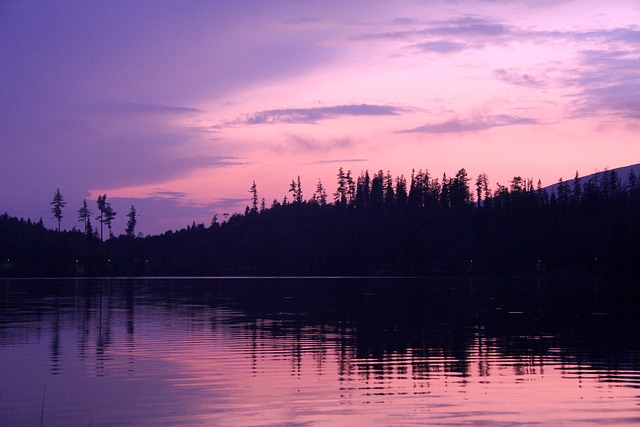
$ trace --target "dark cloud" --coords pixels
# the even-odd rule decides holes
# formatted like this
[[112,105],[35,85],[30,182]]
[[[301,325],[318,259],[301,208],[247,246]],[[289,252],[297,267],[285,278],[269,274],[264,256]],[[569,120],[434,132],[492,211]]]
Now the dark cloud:
[[452,120],[444,122],[425,125],[410,129],[398,131],[397,133],[424,133],[428,134],[449,133],[456,133],[480,131],[489,129],[499,127],[523,124],[534,124],[538,122],[534,119],[507,115],[492,115],[472,120]]
[[529,87],[540,87],[543,85],[543,81],[531,75],[524,73],[502,69],[494,70],[494,75],[497,79],[509,84],[518,86]]
[[326,107],[285,109],[265,110],[243,118],[238,119],[225,123],[227,125],[259,125],[264,124],[287,123],[294,124],[299,123],[314,124],[320,121],[330,119],[346,116],[396,116],[402,114],[409,109],[405,107],[401,107],[385,105],[355,104],[351,105],[342,105]]

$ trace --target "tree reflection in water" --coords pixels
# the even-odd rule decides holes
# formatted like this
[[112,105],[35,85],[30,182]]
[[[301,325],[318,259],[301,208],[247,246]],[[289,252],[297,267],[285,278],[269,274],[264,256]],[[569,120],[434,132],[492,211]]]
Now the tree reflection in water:
[[[528,410],[527,394],[538,401],[549,422],[572,420],[589,405],[617,396],[611,387],[621,387],[629,407],[612,419],[621,424],[636,420],[628,416],[637,406],[632,389],[640,387],[640,320],[636,313],[637,296],[616,284],[594,280],[553,280],[537,278],[484,278],[374,279],[324,278],[302,279],[208,279],[28,281],[4,280],[0,313],[0,353],[6,368],[21,366],[22,374],[8,373],[2,388],[2,420],[15,414],[20,421],[18,396],[11,397],[19,379],[34,384],[24,397],[36,409],[39,384],[55,381],[38,370],[29,371],[27,358],[37,360],[42,339],[48,342],[49,373],[89,396],[104,393],[106,385],[88,379],[125,380],[109,385],[123,420],[137,418],[186,424],[200,418],[221,423],[239,415],[248,403],[240,398],[251,386],[258,394],[248,394],[256,417],[270,411],[273,423],[286,422],[295,410],[312,420],[327,416],[336,405],[351,405],[350,420],[369,421],[409,413],[436,412],[451,422],[480,418],[494,422],[526,422],[540,417],[540,409]],[[557,392],[567,389],[562,381],[577,381],[581,395],[569,402]],[[123,402],[134,379],[148,390]],[[521,396],[513,413],[495,410],[515,395]],[[106,400],[103,421],[112,421],[116,413]],[[163,402],[164,413],[146,413],[153,403]],[[66,413],[48,409],[51,417],[64,423]],[[369,411],[361,406],[383,402],[385,410]],[[203,399],[207,400],[189,415],[183,412]],[[310,405],[322,413],[305,413],[300,405]],[[14,355],[32,352],[24,361]],[[58,396],[61,407],[71,403]],[[584,398],[584,409],[575,406]],[[442,398],[455,390],[454,398]]]

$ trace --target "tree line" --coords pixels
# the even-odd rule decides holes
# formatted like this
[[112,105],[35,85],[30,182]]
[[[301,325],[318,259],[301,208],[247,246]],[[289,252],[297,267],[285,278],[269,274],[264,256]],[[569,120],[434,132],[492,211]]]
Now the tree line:
[[[100,214],[94,218],[100,223],[100,230],[93,228],[91,221],[93,213],[89,208],[86,199],[83,200],[83,204],[78,210],[78,222],[83,223],[83,227],[84,233],[88,236],[92,235],[99,238],[104,241],[104,227],[106,224],[109,234],[109,239],[114,237],[112,223],[116,217],[117,213],[111,206],[110,202],[107,202],[106,194],[97,196],[97,207]],[[57,222],[57,231],[61,232],[61,222],[63,218],[63,209],[67,204],[58,187],[55,192],[52,202],[50,204],[53,217]],[[130,237],[135,237],[135,228],[137,224],[137,212],[133,204],[127,214],[128,219],[125,231],[125,236]]]
[[[621,275],[640,273],[640,183],[633,170],[624,184],[614,169],[583,179],[578,175],[570,182],[561,181],[551,189],[543,188],[541,182],[516,176],[505,185],[498,184],[492,191],[487,175],[483,173],[472,179],[463,168],[451,176],[434,177],[427,171],[413,171],[409,179],[380,170],[372,174],[364,170],[357,177],[341,168],[337,172],[335,191],[329,194],[320,180],[306,199],[300,177],[292,180],[286,196],[269,204],[259,194],[255,180],[249,188],[250,201],[243,214],[237,213],[221,223],[215,215],[210,224],[193,224],[179,231],[144,237],[135,237],[135,207],[131,207],[125,235],[114,237],[110,224],[115,215],[104,195],[98,198],[100,232],[91,225],[92,214],[84,202],[78,213],[78,221],[83,223],[84,230],[60,231],[46,230],[41,222],[36,224],[4,215],[0,217],[1,259],[11,260],[0,265],[3,275],[257,275],[398,275],[543,273],[549,271],[577,274],[599,273]],[[64,200],[57,190],[51,205],[54,218],[61,220]],[[110,238],[102,241],[102,225],[106,225]],[[35,250],[24,251],[25,244]]]

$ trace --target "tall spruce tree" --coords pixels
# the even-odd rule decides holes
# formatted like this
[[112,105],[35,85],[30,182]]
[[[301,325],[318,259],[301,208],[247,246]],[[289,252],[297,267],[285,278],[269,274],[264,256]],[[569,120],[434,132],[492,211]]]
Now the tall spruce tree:
[[87,236],[90,236],[93,232],[90,220],[92,213],[89,209],[86,200],[84,198],[82,207],[78,211],[78,222],[82,222],[84,225],[84,231]]
[[109,231],[109,238],[114,238],[112,226],[112,221],[115,219],[117,212],[113,210],[110,204],[111,203],[106,203],[104,217],[104,221]]
[[257,212],[258,210],[258,198],[257,187],[254,179],[249,190],[249,191],[252,195],[252,203],[251,212]]
[[132,205],[129,212],[126,216],[128,217],[127,226],[125,231],[125,235],[128,237],[135,237],[135,229],[137,222],[137,213],[135,207]]
[[60,232],[61,226],[61,221],[63,217],[62,210],[66,205],[66,202],[60,192],[59,187],[55,192],[53,200],[50,204],[52,206],[51,210],[53,214],[53,217],[57,220],[58,224],[58,232]]
[[106,207],[106,194],[102,195],[99,195],[97,199],[98,211],[99,209],[100,215],[94,218],[100,222],[100,240],[103,240],[103,233],[104,215]]

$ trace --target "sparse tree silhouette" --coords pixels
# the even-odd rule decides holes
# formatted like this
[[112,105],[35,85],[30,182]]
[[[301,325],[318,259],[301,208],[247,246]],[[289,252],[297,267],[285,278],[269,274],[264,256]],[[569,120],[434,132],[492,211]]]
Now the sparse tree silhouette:
[[96,219],[100,222],[100,239],[103,240],[103,225],[106,224],[109,231],[110,238],[113,238],[112,222],[115,218],[117,213],[113,210],[109,202],[106,201],[106,194],[98,196],[97,203],[100,214]]
[[102,195],[99,195],[97,199],[98,211],[99,209],[100,215],[95,218],[100,222],[100,240],[104,240],[103,237],[103,232],[104,216],[106,208],[106,194]]
[[257,212],[258,210],[258,198],[257,187],[254,179],[249,190],[252,196],[252,203],[251,212]]
[[303,194],[301,184],[301,180],[299,174],[297,177],[296,197],[296,202],[301,203],[303,202]]
[[78,222],[82,222],[84,226],[84,231],[87,236],[92,236],[93,230],[91,223],[91,217],[92,213],[89,209],[86,200],[84,198],[82,207],[78,211]]
[[137,213],[135,207],[132,205],[129,212],[128,212],[126,216],[128,217],[127,226],[125,231],[125,235],[129,237],[135,237],[135,229],[137,222]]
[[334,194],[334,203],[338,206],[345,207],[347,204],[347,195],[348,191],[347,182],[347,176],[344,172],[342,167],[340,167],[337,175],[338,179],[338,186],[336,191]]
[[110,204],[111,203],[106,203],[104,215],[104,221],[109,231],[109,237],[113,239],[114,236],[112,228],[112,223],[115,218],[117,213],[113,210]]
[[293,180],[291,182],[289,192],[292,193],[292,197],[293,203],[297,203],[299,204],[303,202],[303,198],[302,193],[300,176],[297,177],[297,182]]
[[575,176],[573,183],[573,189],[571,197],[573,205],[578,205],[582,197],[582,190],[581,179],[577,170]]
[[347,204],[350,205],[353,203],[356,195],[356,183],[353,178],[352,175],[352,171],[348,170],[345,176],[347,188]]
[[315,193],[312,197],[312,202],[321,206],[322,206],[326,205],[327,201],[327,194],[322,183],[320,179],[319,179],[317,184]]
[[51,211],[53,213],[53,217],[57,220],[58,224],[58,233],[61,229],[61,221],[63,217],[62,210],[66,205],[66,202],[60,192],[59,187],[55,192],[53,200],[50,204],[52,206]]

